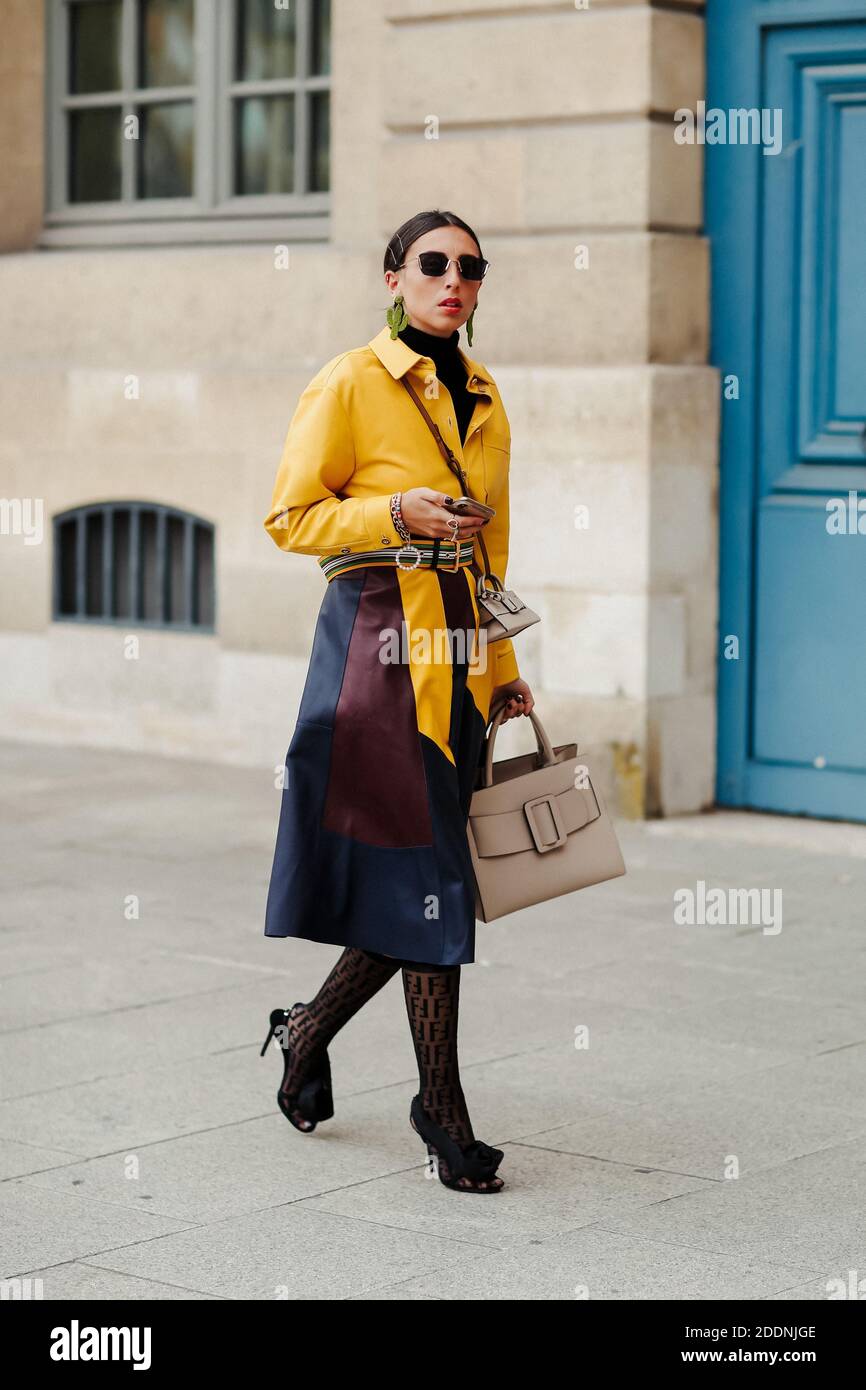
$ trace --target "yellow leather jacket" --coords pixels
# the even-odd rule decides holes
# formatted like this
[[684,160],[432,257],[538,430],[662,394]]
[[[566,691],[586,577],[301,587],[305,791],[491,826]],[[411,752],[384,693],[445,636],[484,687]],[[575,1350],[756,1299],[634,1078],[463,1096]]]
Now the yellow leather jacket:
[[[344,352],[326,363],[303,391],[289,426],[264,527],[280,549],[319,557],[402,545],[390,515],[390,495],[423,485],[457,497],[460,481],[447,465],[425,421],[399,380],[405,373],[465,471],[471,495],[496,507],[496,514],[482,530],[492,569],[505,586],[509,536],[510,426],[497,387],[482,365],[460,352],[468,370],[467,390],[479,397],[462,445],[450,393],[441,384],[435,397],[427,389],[436,376],[433,360],[414,351],[385,326],[367,345]],[[503,684],[520,677],[511,641],[503,640],[490,645],[496,659],[495,684]],[[483,563],[479,545],[475,547],[476,560]]]

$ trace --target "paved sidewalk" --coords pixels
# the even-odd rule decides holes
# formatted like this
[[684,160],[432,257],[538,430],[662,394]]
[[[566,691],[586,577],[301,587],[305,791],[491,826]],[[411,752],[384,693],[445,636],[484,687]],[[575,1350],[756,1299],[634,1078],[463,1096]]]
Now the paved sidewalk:
[[[399,975],[337,1036],[331,1048],[336,1114],[312,1135],[297,1134],[275,1107],[282,1057],[276,1046],[259,1058],[270,1008],[313,995],[340,948],[263,938],[262,923],[279,799],[270,774],[113,752],[2,744],[4,879],[0,940],[0,1025],[4,1034],[0,1128],[0,1276],[40,1279],[44,1299],[669,1299],[827,1299],[829,1281],[866,1277],[866,1008],[866,827],[728,812],[620,827],[627,876],[478,929],[478,959],[461,977],[461,1072],[477,1136],[504,1149],[505,1190],[490,1198],[453,1193],[425,1175],[424,1148],[407,1121],[417,1077]],[[690,889],[699,903],[715,890],[761,889],[782,908],[780,931],[759,920],[689,925],[675,920],[675,893]]]

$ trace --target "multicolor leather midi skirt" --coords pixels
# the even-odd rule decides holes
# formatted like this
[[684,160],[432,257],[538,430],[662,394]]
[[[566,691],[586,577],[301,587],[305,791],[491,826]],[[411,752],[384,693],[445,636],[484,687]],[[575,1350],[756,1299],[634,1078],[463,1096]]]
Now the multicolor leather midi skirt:
[[475,884],[466,831],[470,801],[483,748],[496,667],[493,647],[487,649],[479,624],[474,575],[468,567],[403,569],[391,564],[367,563],[333,574],[323,596],[295,730],[287,753],[276,841],[266,909],[265,935],[361,947],[401,958],[449,965],[473,962],[475,956]]

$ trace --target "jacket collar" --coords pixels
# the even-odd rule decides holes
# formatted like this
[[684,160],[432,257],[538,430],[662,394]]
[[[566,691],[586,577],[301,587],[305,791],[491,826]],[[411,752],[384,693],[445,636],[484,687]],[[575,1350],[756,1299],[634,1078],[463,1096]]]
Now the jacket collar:
[[[430,360],[411,348],[401,338],[392,339],[390,327],[386,324],[382,330],[367,344],[394,378],[399,380],[410,368],[420,361]],[[467,389],[484,392],[485,387],[491,386],[491,379],[486,376],[481,365],[469,357],[458,346],[458,352],[467,369]]]

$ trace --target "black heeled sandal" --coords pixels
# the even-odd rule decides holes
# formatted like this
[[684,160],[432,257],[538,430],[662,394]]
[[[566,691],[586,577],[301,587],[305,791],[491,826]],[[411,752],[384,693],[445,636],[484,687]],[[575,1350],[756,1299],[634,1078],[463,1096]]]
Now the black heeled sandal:
[[[277,1094],[279,1109],[299,1132],[306,1134],[312,1133],[318,1122],[331,1118],[334,1113],[329,1055],[325,1048],[320,1069],[316,1075],[309,1077],[295,1094],[286,1094],[281,1087]],[[293,1005],[291,1010],[279,1008],[270,1013],[269,1030],[260,1053],[263,1057],[278,1027],[287,1028],[289,1019],[294,1010],[304,1005],[301,1001]],[[288,1071],[290,1062],[290,1049],[283,1043],[285,1055],[283,1081]],[[309,1124],[308,1128],[302,1127],[294,1116],[298,1111]]]
[[[434,1122],[423,1108],[420,1095],[415,1095],[411,1103],[410,1123],[426,1143],[428,1154],[437,1158],[436,1168],[440,1181],[447,1187],[460,1192],[492,1193],[501,1191],[504,1184],[500,1178],[500,1186],[482,1187],[461,1185],[459,1180],[464,1177],[472,1182],[489,1182],[493,1179],[505,1152],[476,1139],[465,1145],[459,1145],[444,1129]],[[450,1176],[446,1179],[441,1170],[443,1161],[447,1166]]]

